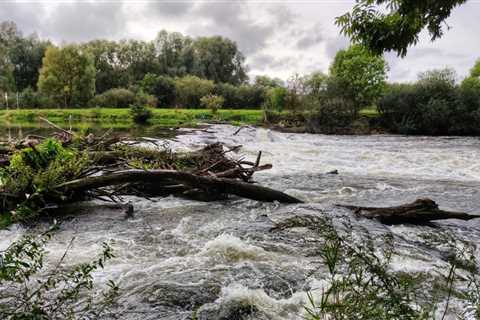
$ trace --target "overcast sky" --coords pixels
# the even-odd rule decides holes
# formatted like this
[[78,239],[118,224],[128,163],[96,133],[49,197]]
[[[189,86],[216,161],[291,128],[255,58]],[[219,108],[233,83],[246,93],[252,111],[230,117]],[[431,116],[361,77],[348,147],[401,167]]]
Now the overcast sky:
[[[246,57],[250,75],[266,74],[284,79],[296,72],[303,74],[318,70],[326,72],[337,50],[348,46],[348,41],[339,35],[339,30],[334,24],[334,18],[350,10],[355,1],[345,0],[300,0],[252,1],[246,0],[214,1],[160,1],[20,1],[0,0],[0,21],[13,19],[25,34],[36,32],[41,38],[48,38],[58,43],[85,41],[97,38],[114,39],[133,38],[147,40],[153,39],[159,30],[178,31],[191,36],[222,35],[236,41]],[[401,59],[392,54],[386,55],[390,68],[389,81],[413,81],[419,72],[429,69],[449,66],[456,69],[461,79],[480,56],[480,0],[470,0],[464,5],[457,8],[448,20],[448,24],[451,28],[441,40],[431,43],[425,34],[417,47],[410,50],[406,58]]]

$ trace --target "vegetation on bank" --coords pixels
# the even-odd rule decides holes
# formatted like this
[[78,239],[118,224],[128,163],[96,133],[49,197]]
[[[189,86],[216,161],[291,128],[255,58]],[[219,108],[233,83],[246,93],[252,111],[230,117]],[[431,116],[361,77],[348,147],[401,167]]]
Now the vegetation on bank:
[[[86,109],[40,109],[0,110],[0,122],[19,123],[26,123],[38,122],[39,116],[59,124],[77,123],[80,122],[109,124],[131,124],[131,119],[130,110],[125,108],[121,109],[117,108],[90,108]],[[234,124],[249,124],[254,125],[261,124],[263,119],[263,111],[245,109],[241,110],[219,109],[214,115],[210,109],[155,109],[151,109],[152,115],[148,123],[152,125],[173,126],[183,126],[194,125],[202,122],[215,121],[228,122]]]

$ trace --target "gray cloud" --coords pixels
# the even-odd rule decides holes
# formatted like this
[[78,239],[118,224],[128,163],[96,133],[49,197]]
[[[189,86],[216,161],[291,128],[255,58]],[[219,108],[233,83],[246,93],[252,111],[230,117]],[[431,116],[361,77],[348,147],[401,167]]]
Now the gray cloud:
[[178,17],[183,16],[187,14],[192,10],[196,3],[184,1],[174,2],[165,2],[161,1],[159,2],[148,2],[145,7],[143,11],[146,15],[150,16],[163,17]]
[[329,59],[333,59],[338,51],[346,48],[350,45],[350,41],[346,38],[342,36],[339,36],[335,38],[331,38],[326,41],[326,48],[325,46],[327,56]]
[[120,2],[75,2],[71,3],[61,3],[58,6],[47,19],[43,27],[50,31],[56,41],[69,41],[79,42],[86,41],[98,38],[114,38],[125,33],[126,29],[126,16],[123,10],[123,4]]
[[42,35],[41,28],[42,24],[41,22],[45,17],[45,9],[43,5],[39,3],[21,3],[11,2],[5,1],[7,2],[0,2],[0,21],[13,21],[16,23],[20,30],[22,30],[24,34],[28,34],[36,32]]
[[232,2],[228,3],[220,2],[202,2],[191,12],[195,17],[195,22],[188,28],[187,33],[194,35],[209,35],[216,34],[225,36],[237,42],[241,50],[246,54],[252,54],[267,46],[268,42],[278,31],[278,27],[289,21],[292,16],[287,8],[283,7],[277,11],[267,10],[267,15],[269,19],[268,23],[261,23],[257,20],[259,13],[252,11],[250,7],[244,2]]
[[324,38],[322,26],[319,22],[312,27],[313,28],[306,29],[300,32],[297,32],[296,38],[298,38],[297,44],[296,44],[299,49],[307,49],[313,46],[317,45],[323,41],[324,41]]

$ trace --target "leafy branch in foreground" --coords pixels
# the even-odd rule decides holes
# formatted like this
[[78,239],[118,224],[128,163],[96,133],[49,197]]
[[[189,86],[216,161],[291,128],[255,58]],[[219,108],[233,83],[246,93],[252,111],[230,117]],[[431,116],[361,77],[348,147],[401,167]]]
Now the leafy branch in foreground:
[[[332,225],[328,221],[320,231],[325,239],[322,256],[328,271],[328,284],[323,290],[317,302],[312,292],[308,294],[309,305],[305,307],[308,320],[320,320],[333,319],[337,320],[358,319],[412,320],[445,319],[450,310],[450,302],[453,297],[459,298],[465,303],[473,306],[476,318],[480,315],[480,280],[476,272],[476,268],[465,268],[468,273],[467,289],[463,292],[456,289],[465,279],[457,274],[457,269],[463,269],[466,263],[476,265],[475,257],[467,252],[455,251],[455,257],[449,258],[450,267],[446,276],[441,276],[433,281],[433,292],[428,292],[422,285],[422,275],[413,275],[393,272],[389,268],[394,251],[393,238],[389,235],[383,235],[384,248],[380,249],[375,246],[369,235],[363,244],[356,244],[350,231],[347,236],[340,236]],[[468,314],[459,314],[457,319],[467,319]],[[441,310],[438,303],[442,298],[445,303]]]
[[104,291],[95,291],[93,272],[103,268],[105,263],[114,257],[111,247],[107,243],[103,243],[103,250],[99,257],[88,263],[83,263],[67,270],[61,266],[69,248],[65,252],[61,259],[53,270],[44,271],[45,245],[51,238],[53,229],[37,237],[26,236],[10,245],[4,252],[0,252],[0,318],[8,320],[21,319],[31,320],[54,319],[96,319],[108,312],[115,303],[119,293],[119,288],[112,280],[107,283],[108,289]]

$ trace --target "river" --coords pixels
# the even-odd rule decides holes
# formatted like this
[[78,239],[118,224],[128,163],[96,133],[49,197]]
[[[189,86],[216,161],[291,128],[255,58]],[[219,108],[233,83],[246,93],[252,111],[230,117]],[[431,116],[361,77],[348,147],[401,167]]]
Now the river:
[[[297,227],[279,232],[269,232],[273,224],[291,217],[312,215],[331,218],[335,226],[348,222],[353,226],[353,232],[361,238],[367,234],[379,241],[381,234],[392,234],[396,246],[391,269],[413,273],[445,274],[449,271],[446,257],[453,247],[464,241],[475,245],[475,256],[480,257],[480,219],[469,221],[447,220],[436,223],[438,227],[404,225],[386,226],[375,221],[357,218],[348,210],[335,207],[335,203],[375,206],[395,205],[411,202],[418,198],[430,197],[444,209],[480,214],[480,139],[469,137],[410,137],[390,135],[345,136],[280,133],[266,129],[248,127],[233,135],[238,128],[226,125],[216,125],[204,130],[184,130],[169,143],[173,149],[193,149],[216,141],[243,146],[239,154],[254,160],[259,150],[263,150],[262,163],[273,163],[273,169],[255,174],[255,180],[264,185],[278,189],[304,200],[305,204],[283,205],[239,199],[209,203],[202,203],[169,197],[150,200],[130,198],[135,207],[135,218],[126,220],[121,213],[113,210],[101,209],[72,217],[63,223],[48,245],[49,259],[52,263],[60,259],[71,240],[76,237],[66,259],[66,265],[87,261],[100,252],[102,241],[111,241],[116,256],[95,278],[101,283],[113,278],[122,288],[119,310],[122,319],[190,319],[195,311],[199,319],[244,319],[235,316],[235,303],[246,302],[258,311],[251,319],[303,319],[307,291],[318,297],[324,285],[325,269],[319,255],[321,239],[309,229]],[[0,250],[23,234],[37,231],[15,226],[8,231],[0,231]],[[454,301],[460,310],[471,307]],[[338,169],[337,175],[325,173]]]

